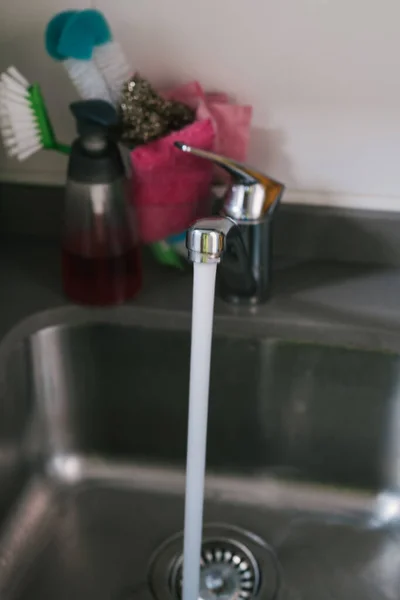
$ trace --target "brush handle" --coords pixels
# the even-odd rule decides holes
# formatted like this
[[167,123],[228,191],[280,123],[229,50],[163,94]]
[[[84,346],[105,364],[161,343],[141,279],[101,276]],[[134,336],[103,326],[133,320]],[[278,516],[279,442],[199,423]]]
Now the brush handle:
[[71,147],[68,145],[56,142],[55,141],[54,150],[62,154],[69,155],[71,151]]

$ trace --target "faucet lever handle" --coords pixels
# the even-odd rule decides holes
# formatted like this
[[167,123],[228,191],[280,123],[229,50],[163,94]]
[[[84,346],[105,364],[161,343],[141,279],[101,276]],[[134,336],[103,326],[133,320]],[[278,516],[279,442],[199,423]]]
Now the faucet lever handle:
[[174,145],[184,152],[187,152],[199,157],[209,160],[226,171],[234,178],[236,183],[241,183],[245,185],[253,185],[259,182],[259,181],[263,176],[255,171],[229,158],[217,154],[213,152],[195,148],[182,142],[176,141]]
[[225,198],[223,213],[228,216],[238,221],[256,221],[263,218],[267,213],[271,213],[279,201],[284,189],[282,184],[254,169],[229,158],[214,153],[210,151],[195,148],[177,140],[174,145],[183,152],[187,152],[204,159],[208,160],[221,167],[232,176],[233,183]]

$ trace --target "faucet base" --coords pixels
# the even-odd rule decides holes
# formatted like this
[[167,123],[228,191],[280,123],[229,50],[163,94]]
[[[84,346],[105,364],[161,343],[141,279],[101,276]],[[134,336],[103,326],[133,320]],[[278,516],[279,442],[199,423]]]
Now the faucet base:
[[237,296],[237,295],[218,293],[221,299],[230,304],[236,306],[250,307],[254,307],[264,303],[269,300],[270,294],[261,298],[256,296],[247,297]]

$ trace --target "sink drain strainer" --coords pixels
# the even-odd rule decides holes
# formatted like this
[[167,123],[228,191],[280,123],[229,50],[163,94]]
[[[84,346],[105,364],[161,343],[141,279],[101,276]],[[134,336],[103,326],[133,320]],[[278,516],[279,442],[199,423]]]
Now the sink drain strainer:
[[[200,597],[204,600],[213,600],[216,596],[221,600],[240,599],[247,600],[255,596],[259,586],[260,575],[258,565],[254,557],[247,548],[240,544],[226,539],[205,541],[202,546],[200,580]],[[180,557],[171,575],[171,585],[177,596],[181,598],[182,586],[182,557]]]
[[[279,565],[271,548],[256,536],[235,527],[224,525],[205,525],[203,533],[203,541],[200,565],[200,600],[252,600],[260,596],[265,600],[272,600],[276,595],[279,585]],[[153,593],[157,600],[181,600],[182,594],[183,538],[181,533],[166,541],[156,553],[151,563],[149,581]]]

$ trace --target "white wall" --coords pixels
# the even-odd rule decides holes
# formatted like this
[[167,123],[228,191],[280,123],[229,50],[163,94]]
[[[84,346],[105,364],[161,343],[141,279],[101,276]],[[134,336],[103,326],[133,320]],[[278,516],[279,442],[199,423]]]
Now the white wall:
[[[225,90],[238,100],[254,105],[254,120],[249,161],[288,184],[287,200],[400,210],[400,3],[396,0],[246,0],[201,0],[94,0],[93,4],[103,11],[111,23],[115,35],[122,43],[134,66],[156,83],[166,79],[183,81],[196,77],[208,90]],[[44,53],[42,39],[45,24],[52,14],[64,8],[87,6],[91,0],[2,0],[0,10],[0,68],[13,63],[31,79],[41,82],[59,136],[70,140],[73,130],[67,107],[74,93],[61,66],[53,63]],[[65,162],[62,158],[44,153],[19,166],[0,157],[0,176],[7,179],[50,182],[63,179]]]

